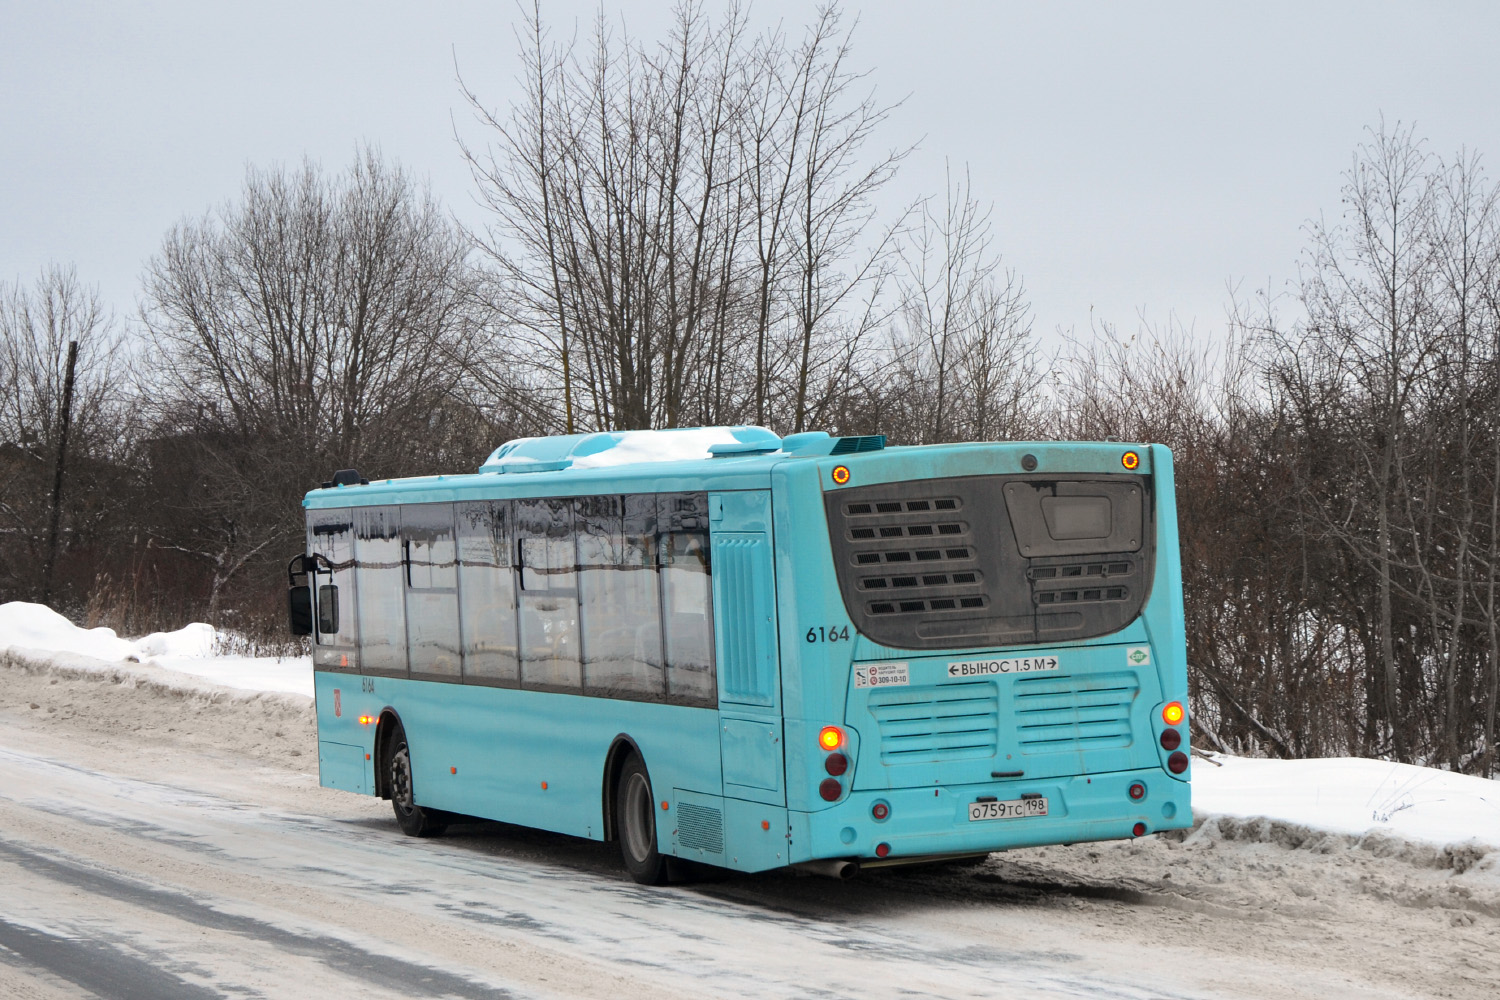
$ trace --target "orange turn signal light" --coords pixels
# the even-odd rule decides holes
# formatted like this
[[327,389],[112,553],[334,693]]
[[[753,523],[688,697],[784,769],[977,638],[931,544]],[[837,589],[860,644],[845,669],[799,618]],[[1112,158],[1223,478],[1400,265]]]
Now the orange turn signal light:
[[1181,723],[1185,716],[1185,710],[1182,704],[1174,701],[1163,707],[1162,714],[1163,721],[1169,725],[1176,725]]
[[843,745],[845,737],[844,732],[838,726],[824,726],[820,732],[818,738],[820,746],[827,751],[835,750]]
[[834,482],[839,485],[846,485],[850,480],[850,471],[846,466],[840,465],[834,468],[831,475]]
[[1132,471],[1138,468],[1140,461],[1139,455],[1134,451],[1128,451],[1123,454],[1121,461],[1124,468]]

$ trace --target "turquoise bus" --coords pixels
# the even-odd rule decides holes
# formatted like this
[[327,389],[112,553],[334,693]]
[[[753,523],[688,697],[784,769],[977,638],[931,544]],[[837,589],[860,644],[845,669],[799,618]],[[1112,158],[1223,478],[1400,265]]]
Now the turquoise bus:
[[306,495],[306,550],[289,565],[291,630],[312,635],[321,785],[390,799],[403,832],[431,836],[464,815],[619,843],[628,872],[641,883],[661,883],[673,858],[750,872],[790,866],[844,877],[866,867],[975,855],[1021,846],[1135,837],[1191,824],[1184,627],[1171,454],[1164,446],[1105,443],[985,443],[886,448],[884,439],[735,427],[589,434],[515,440],[497,449],[476,473],[368,482],[350,470]]

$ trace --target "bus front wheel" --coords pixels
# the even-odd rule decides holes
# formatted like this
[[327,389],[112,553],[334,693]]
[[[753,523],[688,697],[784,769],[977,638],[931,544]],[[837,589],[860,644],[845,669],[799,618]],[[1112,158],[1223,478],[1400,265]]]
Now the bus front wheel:
[[655,800],[648,772],[642,760],[632,755],[623,768],[617,788],[616,832],[627,871],[638,884],[659,885],[667,880],[667,860],[657,849]]
[[410,749],[403,729],[398,722],[391,738],[387,772],[390,796],[396,818],[403,832],[409,836],[422,837],[437,835],[443,832],[446,824],[441,821],[436,811],[425,809],[415,803]]

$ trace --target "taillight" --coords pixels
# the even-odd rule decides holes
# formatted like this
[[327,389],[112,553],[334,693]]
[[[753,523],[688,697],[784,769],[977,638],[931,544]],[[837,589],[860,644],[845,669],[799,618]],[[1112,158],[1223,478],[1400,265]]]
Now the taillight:
[[1188,755],[1180,751],[1171,754],[1168,759],[1167,766],[1170,771],[1175,774],[1180,774],[1187,770],[1189,763]]
[[871,817],[877,821],[884,821],[890,814],[890,808],[888,804],[882,801],[877,801],[871,808]]
[[1181,735],[1180,731],[1174,728],[1168,728],[1163,731],[1160,737],[1160,743],[1163,749],[1170,751],[1175,750],[1181,745]]
[[828,774],[836,777],[844,774],[848,768],[848,758],[842,753],[837,753],[829,754],[825,761],[825,768]]
[[819,791],[822,798],[827,801],[832,802],[838,800],[842,794],[842,787],[840,782],[833,778],[827,778],[822,781],[819,787]]
[[1146,792],[1146,787],[1141,783],[1137,782],[1130,785],[1128,791],[1130,799],[1134,801],[1139,801],[1145,798]]

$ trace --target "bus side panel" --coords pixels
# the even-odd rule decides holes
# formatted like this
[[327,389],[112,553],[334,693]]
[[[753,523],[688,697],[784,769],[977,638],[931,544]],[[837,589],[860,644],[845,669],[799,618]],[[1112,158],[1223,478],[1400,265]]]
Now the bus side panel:
[[[1148,631],[1162,690],[1161,701],[1152,713],[1153,732],[1159,737],[1164,725],[1159,709],[1168,701],[1179,701],[1186,707],[1188,700],[1187,657],[1185,638],[1185,623],[1173,460],[1170,450],[1163,445],[1150,445],[1157,500],[1157,550],[1156,583],[1141,619]],[[1189,795],[1190,764],[1188,770],[1172,777],[1183,784],[1179,797],[1186,801]],[[1189,729],[1186,718],[1181,726],[1182,744],[1178,749],[1189,756],[1191,763]],[[1191,811],[1188,807],[1174,826],[1190,826]],[[1164,769],[1170,752],[1162,748],[1158,738],[1156,746]]]
[[[375,725],[360,726],[360,715],[377,717],[388,707],[399,715],[410,746],[417,803],[448,811],[596,839],[605,839],[602,797],[606,757],[618,736],[630,739],[644,758],[659,798],[666,798],[675,786],[715,792],[719,789],[718,718],[714,710],[467,685],[386,678],[364,678],[359,690],[341,689],[341,714],[334,716],[332,686],[349,682],[348,676],[319,675],[319,728],[322,736],[343,741],[361,740],[360,750],[372,754]],[[372,761],[366,768],[366,788],[373,790]]]

